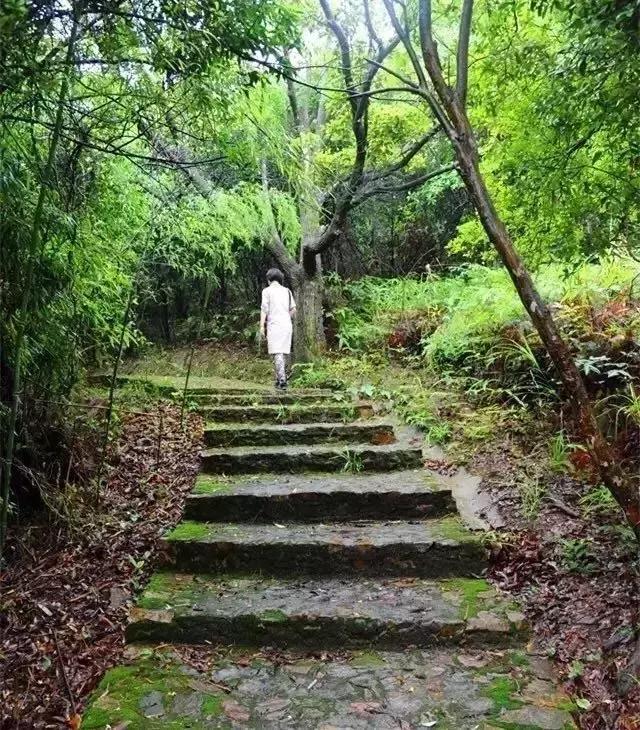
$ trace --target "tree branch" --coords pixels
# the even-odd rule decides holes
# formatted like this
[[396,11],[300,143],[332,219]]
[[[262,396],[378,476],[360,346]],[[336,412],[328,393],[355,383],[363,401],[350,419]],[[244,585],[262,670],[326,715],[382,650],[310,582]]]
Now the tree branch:
[[457,51],[457,66],[456,89],[458,99],[462,108],[466,108],[468,85],[469,57],[469,49],[473,10],[473,0],[464,0],[461,17],[458,46]]
[[404,46],[412,65],[418,81],[419,94],[426,100],[432,112],[449,137],[453,132],[453,128],[445,110],[430,88],[427,75],[424,70],[411,41],[410,34],[407,28],[402,26],[396,15],[393,5],[393,0],[383,0],[387,13],[396,32],[399,36]]
[[425,145],[441,131],[441,127],[437,125],[430,130],[418,140],[411,147],[398,161],[382,171],[365,176],[367,183],[370,183],[385,178],[400,170],[406,166]]
[[424,174],[415,176],[397,185],[381,186],[375,186],[371,188],[364,188],[353,200],[352,207],[356,207],[366,200],[374,196],[392,193],[403,192],[417,188],[429,181],[449,172],[458,170],[457,164],[453,163]]
[[352,107],[352,113],[356,114],[356,102],[352,96],[355,90],[355,85],[353,77],[350,45],[345,32],[342,26],[336,19],[329,4],[328,0],[320,0],[320,4],[326,19],[327,23],[337,40],[340,51],[342,72],[345,84],[345,89]]
[[261,179],[263,192],[267,199],[271,215],[270,227],[271,229],[271,235],[269,239],[265,244],[283,270],[291,282],[298,282],[301,274],[300,267],[287,249],[278,230],[274,211],[269,192],[268,174],[266,161],[263,157],[261,161]]
[[363,0],[365,22],[370,40],[370,47],[374,47],[380,49],[384,43],[377,34],[374,28],[370,12],[369,0]]

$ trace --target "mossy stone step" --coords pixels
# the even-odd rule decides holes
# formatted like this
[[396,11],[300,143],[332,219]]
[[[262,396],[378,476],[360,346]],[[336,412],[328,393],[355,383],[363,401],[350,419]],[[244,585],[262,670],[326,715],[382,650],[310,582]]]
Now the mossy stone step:
[[544,658],[513,649],[470,650],[443,648],[397,652],[358,651],[341,655],[335,660],[320,655],[310,656],[281,652],[271,658],[269,653],[217,647],[199,649],[206,672],[193,669],[173,647],[133,647],[128,650],[129,664],[110,669],[95,691],[82,721],[82,730],[103,730],[107,727],[135,730],[226,730],[240,728],[315,730],[338,728],[353,730],[391,730],[432,727],[437,730],[576,730],[570,712],[578,709],[555,685]]
[[[189,380],[188,394],[233,393],[237,394],[263,392],[270,392],[274,389],[268,385],[257,383],[249,383],[245,381],[211,376],[191,376]],[[133,385],[150,386],[159,391],[169,395],[179,392],[183,392],[185,383],[185,375],[172,376],[147,374],[122,374],[117,377],[116,382],[118,386]],[[94,373],[87,378],[91,384],[109,386],[111,382],[111,373]]]
[[368,418],[373,416],[373,408],[371,404],[366,402],[321,404],[265,405],[204,406],[196,408],[207,421],[218,422],[254,422],[280,424],[297,423],[311,423],[345,421],[350,421],[360,418]]
[[450,489],[443,487],[423,469],[390,473],[269,475],[254,477],[219,478],[203,474],[198,477],[194,491],[187,499],[185,510],[185,520],[225,522],[316,522],[329,521],[337,522],[352,521],[356,515],[359,519],[416,519],[441,516],[455,512],[455,504]]
[[299,403],[325,403],[332,404],[353,402],[353,398],[340,391],[318,390],[316,391],[277,391],[273,392],[265,391],[259,391],[244,393],[209,393],[188,391],[187,399],[201,406],[208,405],[287,405]]
[[367,521],[338,524],[264,524],[183,522],[163,540],[163,567],[184,572],[218,573],[225,571],[287,576],[304,575],[335,575],[445,577],[477,577],[486,567],[486,553],[480,537],[466,530],[456,516],[432,520],[387,522]]
[[422,464],[422,449],[401,444],[380,445],[360,445],[345,447],[338,445],[331,446],[321,445],[310,446],[242,447],[206,450],[201,453],[201,468],[205,473],[227,474],[271,472],[276,473],[294,473],[310,471],[336,472],[345,471],[386,471],[414,468]]
[[281,580],[257,577],[217,577],[157,572],[153,577],[132,616],[127,631],[128,641],[193,643],[223,643],[258,647],[266,645],[286,649],[346,649],[366,646],[399,650],[411,646],[424,647],[440,643],[458,643],[506,646],[525,639],[524,617],[505,601],[501,601],[492,587],[483,579],[464,579],[433,581],[418,579],[385,580],[342,578],[299,580]]
[[207,425],[204,432],[204,441],[207,446],[216,447],[249,445],[253,446],[262,445],[266,446],[349,442],[379,444],[395,442],[394,427],[389,422],[336,423],[288,424],[273,425],[267,424],[247,425],[241,424]]

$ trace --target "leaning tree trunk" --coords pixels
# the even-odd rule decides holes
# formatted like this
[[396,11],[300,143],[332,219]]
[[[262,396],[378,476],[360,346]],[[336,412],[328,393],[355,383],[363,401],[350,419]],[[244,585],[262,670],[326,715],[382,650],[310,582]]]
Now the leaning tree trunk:
[[550,310],[539,294],[528,271],[518,253],[505,226],[497,212],[479,169],[477,149],[473,133],[467,121],[458,119],[458,125],[464,129],[452,139],[459,166],[460,174],[473,201],[486,234],[498,253],[513,282],[518,294],[559,374],[574,409],[578,426],[589,447],[602,479],[622,508],[636,535],[640,540],[640,492],[632,480],[625,479],[614,454],[598,426],[584,382],[568,346],[558,331]]

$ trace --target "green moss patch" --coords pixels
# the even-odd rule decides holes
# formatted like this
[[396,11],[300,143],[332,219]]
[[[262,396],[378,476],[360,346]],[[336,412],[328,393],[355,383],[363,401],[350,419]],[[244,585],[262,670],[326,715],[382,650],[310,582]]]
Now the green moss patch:
[[460,601],[460,618],[465,619],[472,618],[478,615],[479,611],[490,609],[495,602],[495,593],[489,583],[483,579],[474,579],[455,578],[442,580],[441,584],[445,593],[453,593]]
[[355,653],[350,661],[353,666],[360,667],[371,667],[384,666],[386,663],[383,657],[379,653],[372,651],[364,651]]
[[468,530],[459,517],[454,515],[429,522],[429,527],[435,537],[460,542],[478,542],[480,538]]
[[198,476],[193,492],[195,494],[215,494],[230,491],[233,485],[232,481],[227,479],[218,478],[203,474]]
[[517,709],[525,704],[512,696],[518,693],[519,688],[518,684],[513,678],[506,676],[498,676],[490,683],[488,687],[484,688],[482,693],[492,700],[496,713],[506,710]]
[[[198,683],[197,691],[193,689],[193,677],[174,662],[164,660],[156,654],[139,657],[134,665],[116,667],[108,671],[95,692],[83,719],[82,728],[88,730],[103,730],[108,726],[126,725],[129,730],[163,730],[167,728],[190,728],[198,730],[208,727],[207,719],[220,714],[224,695],[215,691],[208,691],[204,683]],[[194,698],[188,703],[178,703],[178,697]]]
[[166,536],[166,539],[170,541],[184,541],[204,539],[209,536],[210,532],[209,524],[185,520],[178,525],[173,531]]

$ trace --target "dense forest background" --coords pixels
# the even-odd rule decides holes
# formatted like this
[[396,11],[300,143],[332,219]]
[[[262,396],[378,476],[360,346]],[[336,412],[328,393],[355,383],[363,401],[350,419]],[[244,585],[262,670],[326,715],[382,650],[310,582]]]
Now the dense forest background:
[[437,444],[456,440],[452,406],[432,402],[438,387],[493,415],[493,427],[507,427],[502,414],[525,413],[557,434],[551,448],[557,462],[587,474],[602,498],[640,536],[637,471],[640,436],[640,298],[636,295],[640,273],[640,2],[636,0],[419,0],[360,0],[332,5],[324,0],[192,0],[186,3],[145,0],[6,0],[0,4],[0,506],[0,548],[21,514],[56,503],[51,495],[78,478],[99,503],[105,475],[96,460],[78,467],[78,393],[91,370],[111,371],[125,355],[143,355],[151,345],[180,346],[193,358],[193,343],[252,344],[256,335],[259,294],[267,267],[281,266],[300,306],[295,340],[298,362],[317,361],[328,349],[344,358],[328,370],[299,367],[300,383],[347,385],[346,370],[400,362],[417,384],[396,396],[396,406]]

